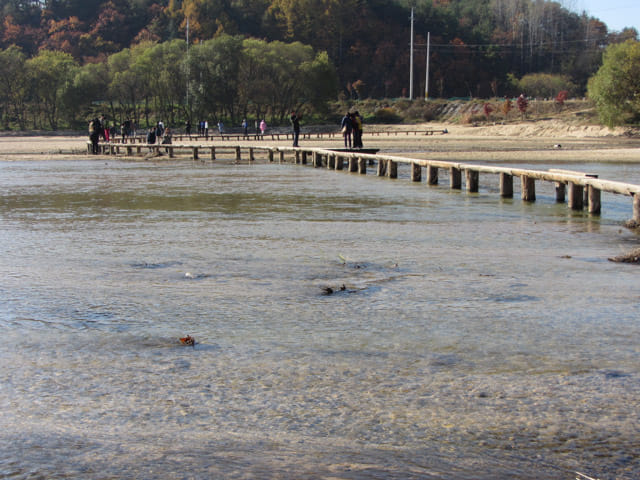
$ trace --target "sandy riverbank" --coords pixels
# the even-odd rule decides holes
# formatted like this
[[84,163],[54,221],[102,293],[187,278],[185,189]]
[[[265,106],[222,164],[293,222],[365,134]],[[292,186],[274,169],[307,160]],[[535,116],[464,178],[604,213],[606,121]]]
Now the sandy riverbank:
[[[630,135],[630,130],[621,128],[611,130],[605,127],[590,125],[573,125],[557,120],[541,120],[534,122],[526,122],[504,125],[478,126],[427,123],[419,125],[372,126],[365,130],[364,141],[366,147],[375,147],[386,153],[411,157],[445,160],[489,162],[531,162],[556,160],[560,162],[619,162],[640,163],[640,138]],[[0,161],[59,159],[86,154],[86,136],[0,136]],[[300,145],[323,147],[341,147],[342,138],[303,140]],[[446,129],[449,133],[430,136],[401,134],[402,130],[420,130],[425,129]],[[290,140],[273,141],[267,140],[258,144],[290,145]],[[372,135],[371,131],[398,131],[398,135]],[[241,141],[240,144],[249,145],[251,141]]]

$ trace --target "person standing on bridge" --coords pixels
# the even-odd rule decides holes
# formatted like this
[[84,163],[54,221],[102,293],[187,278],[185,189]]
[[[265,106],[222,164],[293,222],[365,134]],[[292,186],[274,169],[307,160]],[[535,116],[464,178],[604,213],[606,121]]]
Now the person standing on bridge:
[[264,119],[260,122],[259,128],[260,127],[261,134],[264,135],[265,131],[266,131],[267,125]]
[[292,110],[290,119],[293,129],[293,147],[299,147],[298,143],[300,131],[300,126],[299,121],[301,117],[297,115],[295,111],[293,111]]
[[362,140],[363,126],[362,118],[357,110],[355,111],[352,117],[353,123],[353,147],[359,149],[363,148]]
[[352,138],[353,124],[351,115],[348,111],[342,119],[341,124],[341,131],[343,135],[344,139],[344,144],[345,148],[351,149],[352,145],[352,141],[351,136]]

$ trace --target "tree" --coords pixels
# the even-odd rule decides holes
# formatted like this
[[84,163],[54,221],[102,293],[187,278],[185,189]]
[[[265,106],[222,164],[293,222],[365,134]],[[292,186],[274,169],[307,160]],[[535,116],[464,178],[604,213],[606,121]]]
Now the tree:
[[26,61],[32,95],[37,101],[51,129],[56,130],[60,119],[60,113],[63,106],[63,99],[74,78],[78,66],[71,55],[63,52],[43,50],[35,57]]
[[603,63],[599,70],[588,82],[588,96],[595,102],[597,111],[602,122],[611,127],[622,124],[637,121],[640,117],[640,42],[633,40],[628,40],[623,43],[611,45],[605,51]]
[[[99,102],[104,104],[108,99],[108,71],[106,63],[91,63],[85,65],[77,70],[70,86],[66,91],[64,97],[64,110],[71,125],[77,125],[84,124],[90,118],[107,113],[105,107],[98,112],[92,111],[92,104]],[[107,117],[112,119],[115,118],[115,113],[112,108]],[[112,103],[107,105],[113,107]]]
[[199,44],[190,49],[189,67],[192,98],[196,114],[204,118],[212,116],[216,121],[228,114],[234,120],[238,88],[238,72],[242,42],[241,38],[224,34]]
[[11,120],[16,121],[20,129],[25,129],[26,125],[25,115],[27,95],[27,81],[26,58],[20,49],[16,46],[12,46],[7,49],[0,52],[0,107],[2,115],[4,128],[9,129]]

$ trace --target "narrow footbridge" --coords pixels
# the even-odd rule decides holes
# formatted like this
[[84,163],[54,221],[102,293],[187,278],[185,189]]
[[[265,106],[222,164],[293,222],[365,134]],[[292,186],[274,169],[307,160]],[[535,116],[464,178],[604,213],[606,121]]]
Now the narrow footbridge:
[[[407,165],[410,170],[409,178],[413,182],[422,182],[423,170],[426,175],[425,181],[427,185],[438,185],[440,169],[448,172],[450,189],[462,190],[464,177],[464,187],[468,193],[479,192],[480,174],[499,175],[499,196],[511,199],[514,195],[514,177],[519,178],[521,199],[526,202],[536,202],[536,181],[552,182],[555,186],[555,197],[557,202],[566,202],[571,210],[587,209],[590,214],[597,215],[601,213],[601,191],[631,197],[633,214],[631,221],[640,225],[640,185],[602,179],[595,175],[567,170],[551,169],[546,171],[473,164],[383,155],[356,150],[335,150],[319,148],[203,144],[199,145],[185,144],[152,145],[138,144],[100,143],[99,147],[104,154],[138,157],[145,154],[149,157],[167,156],[173,158],[178,154],[186,155],[193,160],[215,161],[218,154],[232,155],[236,161],[246,160],[255,161],[257,154],[266,155],[269,162],[290,163],[367,174],[367,167],[375,167],[377,176],[398,178],[398,165]],[[89,141],[87,151],[91,154],[91,145]]]
[[[280,129],[262,133],[257,132],[247,133],[239,132],[217,133],[199,134],[175,133],[172,135],[173,141],[191,141],[195,142],[206,141],[265,141],[269,140],[273,141],[288,140],[293,139],[293,132]],[[393,130],[369,129],[366,133],[367,136],[407,136],[411,135],[415,136],[419,135],[432,136],[436,134],[445,134],[449,132],[445,129]],[[300,140],[330,140],[343,137],[340,131],[306,131],[302,130],[299,135]],[[146,135],[135,135],[123,137],[116,135],[111,139],[111,143],[122,144],[147,144]]]

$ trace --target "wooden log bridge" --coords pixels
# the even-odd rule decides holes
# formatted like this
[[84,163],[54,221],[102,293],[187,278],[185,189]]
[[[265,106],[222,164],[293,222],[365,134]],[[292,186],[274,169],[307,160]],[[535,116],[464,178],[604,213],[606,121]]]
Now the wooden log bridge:
[[[218,153],[232,153],[237,161],[242,160],[244,150],[247,160],[254,161],[256,152],[266,153],[269,162],[287,163],[286,156],[290,158],[292,163],[305,165],[309,164],[316,168],[323,167],[333,170],[344,170],[366,174],[368,165],[377,165],[376,175],[391,178],[398,178],[398,165],[407,165],[410,169],[410,179],[414,182],[422,182],[422,170],[426,169],[426,185],[439,185],[439,169],[449,171],[449,188],[461,190],[464,176],[466,192],[478,193],[480,174],[498,175],[500,196],[504,198],[512,198],[514,194],[513,179],[519,176],[521,184],[521,199],[526,202],[536,202],[536,181],[554,182],[556,202],[564,202],[566,196],[569,209],[582,210],[586,207],[590,214],[597,215],[601,213],[601,192],[630,196],[632,200],[632,221],[640,224],[640,185],[600,179],[596,175],[566,170],[551,169],[546,171],[411,158],[383,155],[354,150],[291,147],[228,145],[181,145],[177,144],[159,145],[100,143],[99,147],[103,154],[119,155],[126,151],[126,156],[133,156],[148,152],[152,154],[167,154],[170,159],[178,152],[188,152],[193,160],[198,160],[203,152],[213,161]],[[91,143],[87,141],[88,153],[91,153]]]
[[[207,135],[199,134],[173,133],[172,137],[174,141],[191,141],[195,142],[206,141],[264,141],[269,140],[273,141],[288,140],[293,139],[293,132],[271,131],[273,132],[257,133],[211,133]],[[445,129],[399,130],[381,130],[373,129],[366,131],[365,135],[375,136],[422,135],[431,136],[437,134],[445,134],[449,132]],[[315,132],[302,130],[299,135],[300,140],[309,140],[313,139],[318,140],[342,138],[342,133],[338,131]],[[146,145],[146,135],[135,135],[123,137],[116,135],[111,139],[111,143],[122,144],[139,144]]]

